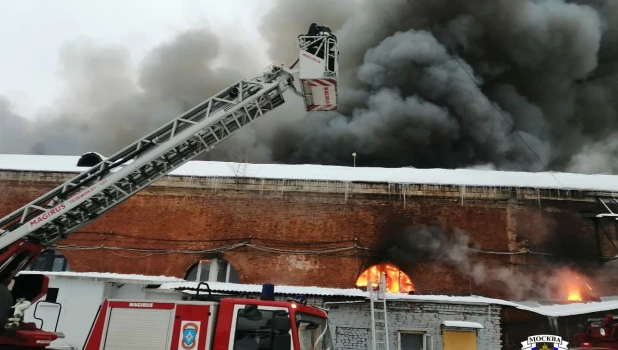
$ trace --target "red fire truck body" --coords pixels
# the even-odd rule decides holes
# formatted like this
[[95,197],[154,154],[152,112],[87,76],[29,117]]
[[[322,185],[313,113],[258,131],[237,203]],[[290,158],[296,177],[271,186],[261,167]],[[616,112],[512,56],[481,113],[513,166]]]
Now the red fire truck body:
[[320,309],[305,304],[301,301],[274,301],[272,296],[273,292],[263,294],[260,299],[224,298],[220,300],[164,301],[105,300],[99,310],[83,350],[136,350],[141,349],[182,350],[275,349],[294,350],[333,349],[326,313]]

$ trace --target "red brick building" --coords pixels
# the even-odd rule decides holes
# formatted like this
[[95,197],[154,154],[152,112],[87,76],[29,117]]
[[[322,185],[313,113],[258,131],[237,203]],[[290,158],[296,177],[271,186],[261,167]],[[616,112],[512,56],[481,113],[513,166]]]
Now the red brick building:
[[[133,197],[60,243],[58,250],[67,260],[71,271],[98,271],[197,278],[196,264],[201,260],[218,259],[217,268],[205,263],[199,273],[202,280],[210,273],[210,279],[236,281],[240,283],[266,283],[353,288],[359,275],[372,264],[387,263],[396,265],[411,278],[416,294],[473,294],[504,298],[513,289],[513,280],[552,270],[569,263],[592,280],[595,293],[602,295],[616,294],[615,284],[604,277],[597,279],[605,261],[618,254],[618,233],[613,218],[596,219],[595,214],[607,211],[598,198],[611,198],[618,190],[618,177],[557,174],[532,174],[463,170],[373,169],[315,166],[256,165],[203,162],[191,162]],[[1,155],[0,160],[0,218],[74,176],[78,157],[11,156]],[[460,229],[471,242],[448,240],[435,252],[410,238],[421,226],[440,221],[445,237]],[[440,250],[449,250],[449,254],[461,254],[461,244],[470,248],[465,258],[440,255]],[[526,289],[541,289],[545,283],[542,278]],[[63,269],[62,260],[56,260],[55,270]]]

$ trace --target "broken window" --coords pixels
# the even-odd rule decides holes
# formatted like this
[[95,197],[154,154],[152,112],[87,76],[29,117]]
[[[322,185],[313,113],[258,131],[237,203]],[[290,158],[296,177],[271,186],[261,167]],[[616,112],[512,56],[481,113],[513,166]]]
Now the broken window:
[[358,278],[356,284],[357,287],[368,287],[368,281],[370,281],[374,287],[377,287],[379,281],[382,274],[386,274],[386,292],[397,293],[413,294],[415,289],[410,277],[396,266],[388,263],[384,263],[375,265],[374,265],[366,269]]

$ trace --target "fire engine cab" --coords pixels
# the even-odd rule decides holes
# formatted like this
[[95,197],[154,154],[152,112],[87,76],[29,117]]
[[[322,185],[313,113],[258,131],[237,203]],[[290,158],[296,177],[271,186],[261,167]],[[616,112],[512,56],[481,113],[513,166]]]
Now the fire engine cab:
[[584,324],[580,325],[580,332],[574,335],[572,345],[578,349],[588,349],[586,350],[601,349],[605,350],[614,349],[618,349],[618,317],[608,313],[605,318],[588,318]]
[[190,301],[161,301],[107,300],[101,305],[83,350],[174,350],[178,349],[205,350],[256,350],[260,349],[283,350],[334,350],[325,312],[318,308],[306,305],[306,299],[276,301],[274,297],[274,285],[265,283],[260,299],[248,299],[226,298],[216,300],[206,283],[199,283],[207,286],[208,295],[196,294]]

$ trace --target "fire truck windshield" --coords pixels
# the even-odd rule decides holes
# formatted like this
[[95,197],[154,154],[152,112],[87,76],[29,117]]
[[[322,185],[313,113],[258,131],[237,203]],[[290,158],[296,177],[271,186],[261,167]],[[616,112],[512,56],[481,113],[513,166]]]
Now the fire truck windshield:
[[296,319],[300,346],[300,350],[334,350],[327,319],[313,315],[296,312]]

